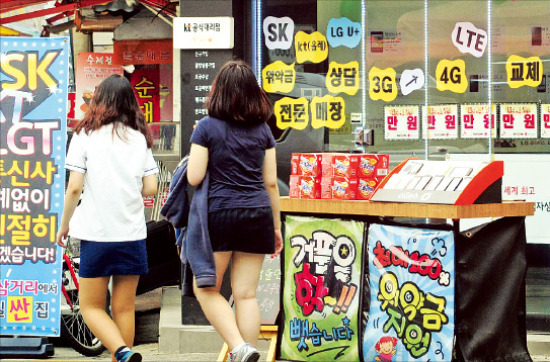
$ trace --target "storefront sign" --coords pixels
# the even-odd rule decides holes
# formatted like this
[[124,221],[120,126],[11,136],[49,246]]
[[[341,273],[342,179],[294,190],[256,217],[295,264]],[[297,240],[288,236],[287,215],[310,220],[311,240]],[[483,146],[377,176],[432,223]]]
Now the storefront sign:
[[275,102],[274,107],[274,113],[276,117],[276,124],[278,128],[283,130],[290,127],[299,130],[304,130],[309,123],[309,113],[308,100],[304,97],[296,99],[288,97],[285,97]]
[[550,138],[550,104],[541,104],[541,138]]
[[365,226],[363,222],[293,216],[286,216],[285,224],[284,273],[283,297],[284,319],[281,336],[281,358],[296,361],[359,361],[359,308],[361,277],[361,260]]
[[177,49],[232,49],[234,45],[234,22],[233,17],[175,17],[173,23],[173,46]]
[[334,97],[329,94],[322,97],[314,97],[311,102],[311,111],[312,115],[311,122],[312,128],[317,129],[322,127],[326,127],[330,129],[339,129],[344,125],[346,120],[345,113],[345,100],[341,97]]
[[308,34],[302,31],[297,31],[294,42],[295,46],[296,59],[299,64],[304,63],[309,61],[313,63],[320,63],[327,59],[328,55],[328,45],[326,37],[321,33],[317,31],[310,34]]
[[468,54],[472,54],[474,57],[479,58],[483,56],[488,42],[487,32],[485,30],[477,28],[470,22],[457,22],[452,33],[452,39],[453,43],[461,53]]
[[265,91],[271,93],[279,92],[284,93],[289,93],[294,89],[296,74],[295,68],[294,67],[295,63],[287,65],[281,61],[277,61],[266,66],[262,71],[262,86]]
[[454,250],[454,237],[452,231],[434,230],[374,224],[370,224],[368,234],[368,269],[370,284],[370,306],[362,343],[363,361],[451,361],[454,341],[454,295],[455,283]]
[[423,135],[425,139],[458,139],[458,106],[454,104],[447,105],[423,106],[422,110],[423,118],[423,122],[427,125],[426,129],[427,133]]
[[452,60],[442,59],[438,64],[435,71],[437,89],[440,91],[448,90],[457,93],[464,93],[468,87],[468,80],[466,74],[466,66],[464,60],[460,59]]
[[538,134],[537,123],[538,115],[538,105],[534,103],[524,104],[502,103],[504,104],[500,104],[500,138],[537,138]]
[[295,29],[294,21],[288,17],[277,18],[279,17],[267,16],[263,22],[263,29],[265,45],[269,50],[273,50],[277,49],[286,50],[291,48],[294,34],[294,27]]
[[334,48],[341,46],[345,46],[352,49],[358,46],[362,37],[362,27],[360,23],[354,22],[345,17],[340,18],[333,18],[329,20],[326,33],[327,35],[327,40],[330,46]]
[[359,77],[359,64],[356,60],[345,64],[341,64],[334,62],[330,63],[326,79],[326,86],[330,93],[337,94],[342,92],[351,95],[355,95],[359,89],[360,82]]
[[387,106],[384,108],[385,128],[385,140],[414,140],[419,139],[419,106],[409,105],[411,106]]
[[121,65],[132,65],[155,64],[172,64],[172,45],[173,47],[172,39],[144,39],[142,40],[114,40],[113,45],[114,52],[113,59],[114,64]]
[[75,118],[81,120],[86,112],[97,87],[102,80],[113,74],[123,74],[123,69],[114,63],[113,58],[113,54],[109,53],[100,53],[82,52],[78,54],[75,74],[76,88],[76,99]]
[[489,121],[489,104],[461,104],[460,107],[461,138],[469,138],[473,139],[478,138],[494,138],[496,133],[496,127],[495,123],[496,113],[496,108],[495,104],[491,104],[491,121]]
[[59,336],[60,325],[62,249],[56,245],[55,238],[63,205],[65,181],[64,165],[66,145],[67,103],[70,42],[68,38],[0,38],[2,53],[0,67],[1,88],[0,95],[0,176],[1,180],[0,197],[1,210],[0,217],[0,335],[39,336]]
[[507,81],[510,88],[518,88],[523,86],[536,87],[541,83],[543,72],[543,64],[540,58],[536,56],[525,58],[515,55],[511,55],[506,62]]
[[369,72],[369,95],[372,100],[382,100],[386,102],[390,102],[396,99],[398,91],[396,81],[396,71],[392,68],[380,69],[376,67],[372,67]]

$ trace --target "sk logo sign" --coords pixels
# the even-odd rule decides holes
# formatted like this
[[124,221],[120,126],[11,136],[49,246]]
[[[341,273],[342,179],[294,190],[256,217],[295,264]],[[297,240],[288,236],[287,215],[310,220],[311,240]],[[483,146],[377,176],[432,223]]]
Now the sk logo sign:
[[377,100],[381,99],[387,102],[391,102],[397,97],[396,74],[395,70],[392,68],[380,69],[376,67],[372,67],[369,73],[369,95],[372,100]]
[[441,91],[449,90],[456,93],[464,93],[468,87],[468,83],[466,75],[465,62],[461,58],[454,61],[443,59],[437,64],[436,71],[437,89]]
[[288,17],[276,18],[278,17],[268,16],[263,20],[263,28],[265,43],[266,47],[271,50],[278,49],[291,49],[294,32],[294,21]]

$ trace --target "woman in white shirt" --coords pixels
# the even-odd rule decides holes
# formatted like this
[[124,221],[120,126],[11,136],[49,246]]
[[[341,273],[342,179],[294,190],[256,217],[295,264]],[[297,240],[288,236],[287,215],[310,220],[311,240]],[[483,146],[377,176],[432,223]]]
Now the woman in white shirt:
[[[135,298],[139,276],[148,272],[146,245],[145,240],[147,236],[143,197],[156,194],[158,169],[151,151],[153,141],[131,86],[127,79],[119,75],[113,75],[100,82],[85,117],[75,128],[66,159],[65,167],[70,173],[61,223],[57,236],[57,243],[65,248],[64,240],[69,235],[81,240],[80,270],[80,305],[83,318],[91,330],[103,343],[118,362],[141,362],[141,354],[132,351],[135,331]],[[112,318],[105,312],[108,286],[111,276],[113,280],[111,303]]]

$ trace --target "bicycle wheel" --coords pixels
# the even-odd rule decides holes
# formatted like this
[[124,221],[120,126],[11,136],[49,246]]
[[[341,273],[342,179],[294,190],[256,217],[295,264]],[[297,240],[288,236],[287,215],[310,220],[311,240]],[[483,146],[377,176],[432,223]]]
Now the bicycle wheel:
[[[61,328],[61,337],[75,350],[85,356],[96,356],[101,354],[105,349],[102,343],[92,332],[86,324],[80,312],[78,285],[78,259],[69,257],[64,259],[62,280],[64,285],[64,298],[62,298],[61,317],[62,315]],[[71,265],[67,265],[68,260]]]

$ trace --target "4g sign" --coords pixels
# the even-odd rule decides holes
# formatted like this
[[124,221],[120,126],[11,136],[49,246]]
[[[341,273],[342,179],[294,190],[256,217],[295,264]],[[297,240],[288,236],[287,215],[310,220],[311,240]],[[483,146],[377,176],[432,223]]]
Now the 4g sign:
[[452,61],[444,59],[437,64],[436,71],[437,89],[441,91],[449,90],[456,93],[464,93],[468,86],[465,62],[461,59],[459,59]]

